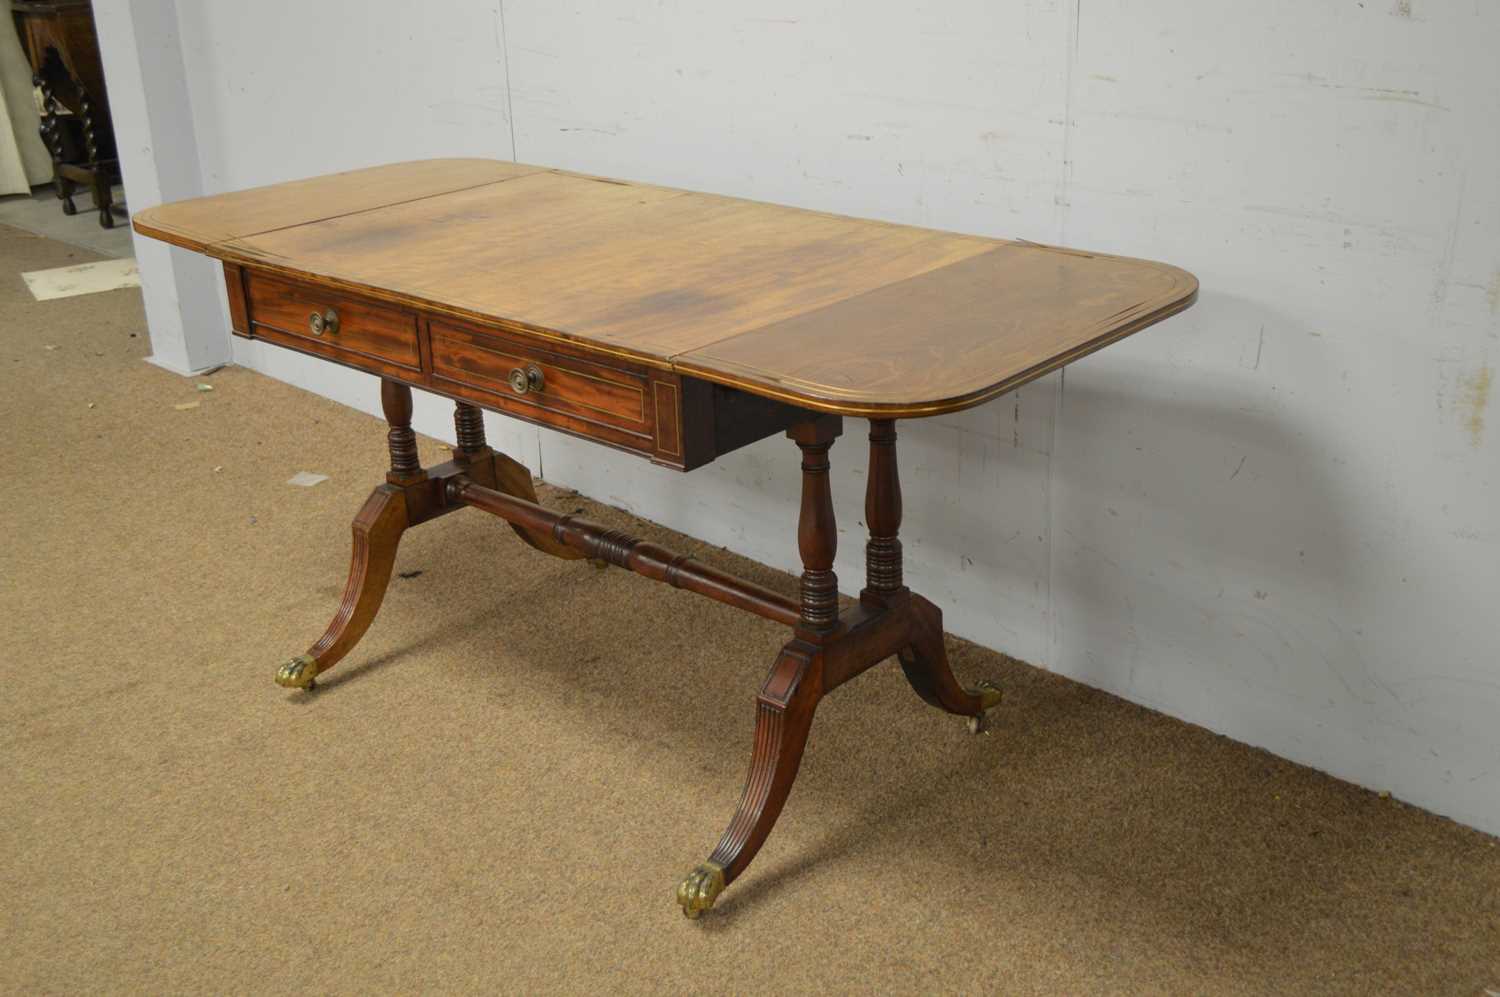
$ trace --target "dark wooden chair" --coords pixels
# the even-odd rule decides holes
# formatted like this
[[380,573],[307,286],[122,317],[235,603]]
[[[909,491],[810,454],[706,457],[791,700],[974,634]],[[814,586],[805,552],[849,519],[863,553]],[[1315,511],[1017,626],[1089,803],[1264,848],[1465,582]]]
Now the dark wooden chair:
[[15,0],[14,18],[42,97],[42,134],[53,160],[56,192],[68,216],[77,213],[72,194],[80,187],[91,190],[101,226],[110,229],[116,225],[112,189],[120,174],[93,14],[89,0]]

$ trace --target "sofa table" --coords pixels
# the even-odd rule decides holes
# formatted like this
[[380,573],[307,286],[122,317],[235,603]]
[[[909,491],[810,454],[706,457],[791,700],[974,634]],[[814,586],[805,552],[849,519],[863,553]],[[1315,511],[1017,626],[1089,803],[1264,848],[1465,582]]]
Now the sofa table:
[[[475,507],[505,519],[525,543],[547,554],[615,565],[784,624],[792,631],[759,691],[750,770],[736,811],[715,850],[677,888],[683,913],[695,918],[743,873],[774,826],[792,787],[817,705],[825,694],[893,655],[921,699],[980,728],[1001,693],[992,683],[961,687],[945,659],[941,611],[903,584],[895,422],[977,406],[1191,305],[1198,282],[1184,270],[1154,262],[908,227],[498,161],[446,159],[395,164],[168,204],[135,214],[137,232],[222,260],[233,331],[380,376],[391,468],[354,518],[352,563],[342,601],[324,635],[275,674],[279,684],[305,690],[353,649],[378,611],[404,530],[463,507]],[[791,599],[658,546],[538,504],[529,471],[486,445],[480,408],[497,411],[687,472],[753,441],[784,432],[800,449],[802,480],[797,542],[803,565],[799,598]],[[846,416],[868,419],[866,580],[855,607],[841,613],[834,567],[836,528],[829,482],[829,453]],[[451,461],[424,469],[411,430],[412,386],[454,399],[457,443]]]

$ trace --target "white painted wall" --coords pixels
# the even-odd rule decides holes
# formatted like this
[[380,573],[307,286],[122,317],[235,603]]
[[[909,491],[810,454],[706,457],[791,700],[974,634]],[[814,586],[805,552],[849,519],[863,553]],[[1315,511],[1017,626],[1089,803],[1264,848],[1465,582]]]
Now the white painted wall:
[[[174,0],[100,0],[94,7],[124,183],[132,206],[142,207],[204,194]],[[153,352],[150,361],[176,373],[190,375],[224,365],[232,360],[229,340],[222,334],[225,309],[217,264],[201,256],[133,234],[134,253],[144,276],[143,294]]]
[[[935,4],[600,2],[494,0],[425,5],[210,1],[176,9],[202,187],[207,193],[397,159],[480,154],[988,235],[1010,236],[1164,259],[1195,271],[1204,285],[1197,308],[977,411],[902,426],[909,581],[943,605],[950,630],[1107,690],[1492,831],[1500,831],[1500,675],[1494,615],[1500,596],[1500,439],[1487,387],[1500,355],[1500,65],[1489,54],[1500,35],[1500,5],[1476,0],[1155,0],[953,0]],[[768,440],[681,480],[676,474],[493,416],[493,436],[549,478],[777,565],[794,568],[796,453],[787,441]],[[373,379],[236,340],[236,361],[374,412]],[[862,425],[852,421],[833,455],[845,542],[837,567],[848,591],[861,579]],[[447,436],[448,406],[421,405],[418,428]]]

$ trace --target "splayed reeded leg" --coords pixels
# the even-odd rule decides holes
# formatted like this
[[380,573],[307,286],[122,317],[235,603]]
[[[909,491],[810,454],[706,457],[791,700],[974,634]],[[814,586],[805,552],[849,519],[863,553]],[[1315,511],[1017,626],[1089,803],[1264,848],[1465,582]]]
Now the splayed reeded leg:
[[871,535],[866,547],[867,584],[856,607],[840,613],[834,565],[837,531],[828,478],[828,449],[842,428],[840,420],[823,418],[794,426],[788,433],[802,449],[802,500],[797,539],[803,563],[800,606],[794,639],[785,645],[758,696],[754,745],[750,769],[735,815],[714,852],[678,886],[677,899],[687,917],[698,918],[750,864],[780,815],[795,780],[817,705],[823,696],[874,665],[897,655],[909,682],[924,700],[942,709],[971,718],[971,729],[980,730],[987,711],[999,703],[999,689],[986,681],[973,691],[962,687],[951,672],[944,648],[941,614],[935,605],[909,591],[903,584],[900,541],[901,497],[895,455],[895,432],[891,420],[871,420],[870,459],[865,512]]
[[[465,506],[447,497],[448,484],[460,479],[535,503],[536,495],[533,480],[525,467],[486,445],[481,410],[461,401],[455,405],[456,444],[452,461],[424,470],[419,463],[415,436],[410,425],[412,410],[411,388],[388,379],[382,382],[382,406],[389,425],[388,440],[390,466],[385,483],[374,491],[354,520],[351,569],[340,606],[326,632],[307,652],[282,664],[275,678],[282,686],[313,689],[317,675],[330,669],[358,643],[379,610],[392,573],[397,547],[405,530]],[[585,556],[544,531],[512,523],[516,533],[532,547],[561,558],[576,559]]]
[[903,511],[896,453],[896,434],[893,420],[870,420],[870,452],[865,511],[870,537],[866,547],[867,585],[861,598],[881,605],[899,594],[908,597],[911,620],[911,643],[897,654],[904,673],[917,694],[926,702],[948,712],[969,717],[971,731],[978,733],[984,730],[986,712],[1000,703],[1001,690],[990,681],[981,681],[976,689],[969,690],[960,685],[951,671],[944,646],[941,610],[921,596],[908,592],[903,583],[901,544],[898,535]]
[[745,870],[766,840],[781,812],[795,780],[820,694],[821,656],[816,647],[793,641],[781,652],[758,696],[752,762],[736,812],[709,860],[693,870],[678,888],[677,899],[687,917],[695,918],[713,905],[720,892]]
[[415,435],[411,428],[412,400],[410,387],[390,380],[382,380],[382,407],[389,426],[388,443],[391,465],[386,484],[376,487],[352,523],[353,547],[349,576],[338,610],[323,636],[306,652],[282,664],[276,674],[276,682],[284,687],[314,689],[316,676],[332,667],[358,643],[377,614],[389,583],[400,538],[412,521],[407,499],[407,489],[427,479],[419,464]]
[[954,714],[969,717],[969,730],[975,734],[988,730],[988,711],[1001,702],[1002,693],[999,687],[989,680],[981,680],[974,689],[967,689],[960,684],[951,670],[944,645],[941,610],[920,596],[913,594],[911,600],[913,618],[911,643],[897,654],[902,669],[912,687],[926,703]]
[[[463,468],[471,477],[485,468],[491,469],[486,480],[499,491],[534,503],[538,501],[533,480],[526,467],[508,456],[491,449],[486,442],[481,409],[464,402],[457,402],[455,409],[455,424],[457,445],[454,449],[454,463]],[[511,528],[525,543],[542,552],[567,560],[582,559],[584,555],[560,542],[549,534],[512,523]]]
[[694,919],[713,905],[720,892],[744,871],[766,840],[780,814],[796,777],[816,707],[824,692],[824,643],[839,631],[837,579],[832,569],[838,538],[829,482],[828,450],[843,427],[838,418],[822,418],[794,426],[787,434],[801,447],[803,479],[798,541],[804,568],[801,580],[801,609],[796,637],[783,648],[758,695],[753,753],[749,771],[736,812],[714,852],[679,885],[677,897],[685,915]]
[[330,669],[358,643],[377,614],[390,580],[399,541],[408,524],[405,494],[400,488],[383,484],[371,494],[353,522],[353,550],[349,577],[337,612],[323,635],[307,652],[284,663],[276,673],[276,682],[285,687],[313,689],[317,675]]

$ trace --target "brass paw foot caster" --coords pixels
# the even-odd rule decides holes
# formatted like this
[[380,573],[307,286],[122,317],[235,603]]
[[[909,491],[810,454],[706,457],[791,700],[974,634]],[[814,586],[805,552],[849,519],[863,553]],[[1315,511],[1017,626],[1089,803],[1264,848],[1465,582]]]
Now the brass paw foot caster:
[[693,870],[677,888],[677,901],[682,907],[684,915],[692,920],[698,918],[703,911],[712,908],[718,896],[725,888],[723,868],[712,862],[705,862]]
[[282,664],[276,673],[275,680],[278,685],[290,688],[300,688],[310,691],[316,688],[315,678],[318,672],[317,662],[310,656],[303,654],[295,657]]
[[981,680],[971,693],[978,696],[981,700],[982,710],[980,714],[968,718],[967,725],[970,732],[976,735],[989,732],[989,711],[1000,704],[1003,695],[1000,687],[990,680]]

